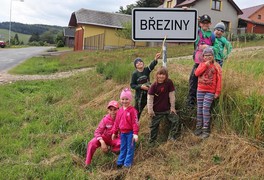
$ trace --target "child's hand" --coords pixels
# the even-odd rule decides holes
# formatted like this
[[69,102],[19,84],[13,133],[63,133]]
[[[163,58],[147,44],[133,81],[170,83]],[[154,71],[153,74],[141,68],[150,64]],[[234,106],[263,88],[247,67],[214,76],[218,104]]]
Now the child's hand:
[[199,49],[202,50],[206,49],[204,48],[210,47],[206,44],[201,44],[200,46],[199,44]]
[[209,66],[211,63],[211,61],[206,61],[205,64],[207,66]]
[[113,141],[116,137],[116,135],[114,134],[112,134],[112,139]]
[[142,84],[141,87],[142,90],[148,91],[149,87],[144,84]]
[[148,111],[148,113],[150,117],[154,117],[155,115],[154,111],[152,110],[153,111]]
[[100,140],[101,145],[101,149],[103,152],[107,152],[108,150],[106,143],[105,144],[104,140]]
[[177,114],[175,109],[171,109],[170,111],[171,115],[173,112],[173,114]]
[[156,61],[160,58],[161,54],[162,53],[158,53],[155,55],[155,59]]
[[136,142],[138,141],[138,135],[134,134],[133,135],[133,141]]
[[218,96],[220,95],[216,94],[214,95],[214,99],[216,99],[220,97]]

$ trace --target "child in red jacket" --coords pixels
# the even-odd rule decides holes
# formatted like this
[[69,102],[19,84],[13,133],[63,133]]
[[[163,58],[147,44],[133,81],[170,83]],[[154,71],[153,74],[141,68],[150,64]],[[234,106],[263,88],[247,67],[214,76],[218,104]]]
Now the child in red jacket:
[[86,166],[90,165],[93,156],[97,148],[101,147],[102,152],[107,152],[110,147],[113,152],[119,152],[120,148],[120,137],[117,138],[113,140],[111,139],[112,133],[112,129],[114,126],[116,115],[119,105],[117,101],[110,101],[108,104],[107,108],[108,110],[108,114],[103,117],[94,133],[94,138],[88,143],[86,160],[85,162]]
[[112,139],[115,139],[116,134],[120,131],[121,143],[120,149],[120,153],[117,162],[117,167],[120,168],[123,166],[128,168],[132,166],[134,155],[135,148],[135,144],[138,140],[138,135],[139,127],[137,113],[138,113],[136,109],[132,106],[131,107],[132,95],[130,89],[126,88],[121,92],[120,99],[122,107],[119,109],[117,113],[116,120],[113,130]]
[[194,134],[203,138],[205,138],[209,137],[210,133],[210,110],[213,100],[219,97],[221,91],[221,87],[222,73],[220,65],[214,61],[214,51],[210,48],[208,47],[203,50],[203,62],[199,64],[198,68],[196,69],[195,74],[198,78],[197,99],[197,118],[196,129],[194,133]]

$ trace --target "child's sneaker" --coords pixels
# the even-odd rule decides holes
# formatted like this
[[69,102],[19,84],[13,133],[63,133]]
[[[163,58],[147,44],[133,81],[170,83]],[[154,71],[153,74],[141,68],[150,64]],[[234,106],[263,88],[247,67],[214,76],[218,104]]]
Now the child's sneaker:
[[198,136],[202,134],[203,130],[202,132],[202,127],[196,127],[195,132],[194,130],[194,135]]
[[123,166],[124,165],[117,165],[117,169],[121,169]]
[[208,128],[202,128],[202,134],[199,136],[203,139],[208,138],[210,135],[210,129]]

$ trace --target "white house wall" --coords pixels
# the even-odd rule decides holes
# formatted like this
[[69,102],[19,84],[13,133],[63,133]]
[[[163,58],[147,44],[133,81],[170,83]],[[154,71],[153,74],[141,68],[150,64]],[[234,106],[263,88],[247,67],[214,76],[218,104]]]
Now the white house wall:
[[204,15],[202,14],[207,14],[211,17],[212,21],[211,30],[218,22],[222,21],[225,21],[230,22],[230,31],[236,34],[237,33],[238,19],[238,15],[236,9],[226,0],[222,0],[222,7],[221,11],[211,10],[211,0],[201,0],[193,6],[191,7],[197,9],[198,11],[199,16]]

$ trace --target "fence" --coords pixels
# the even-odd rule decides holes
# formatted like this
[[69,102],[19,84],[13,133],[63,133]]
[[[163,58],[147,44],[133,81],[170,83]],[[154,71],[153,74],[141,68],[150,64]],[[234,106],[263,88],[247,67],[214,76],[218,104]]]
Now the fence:
[[84,39],[84,49],[89,50],[103,50],[104,48],[104,43],[105,35],[103,34],[98,34],[100,35],[91,36],[93,37],[88,37]]

